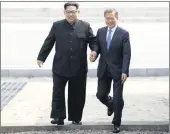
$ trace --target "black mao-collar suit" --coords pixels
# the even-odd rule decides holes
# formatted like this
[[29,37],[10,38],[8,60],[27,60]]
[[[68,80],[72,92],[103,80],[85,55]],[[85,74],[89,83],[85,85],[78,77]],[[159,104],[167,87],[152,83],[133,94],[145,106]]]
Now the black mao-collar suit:
[[64,19],[54,23],[40,51],[38,56],[38,60],[45,61],[52,48],[55,42],[55,53],[52,70],[53,74],[53,92],[52,105],[51,118],[59,118],[64,119],[66,118],[65,101],[65,87],[68,80],[68,119],[71,121],[81,121],[85,101],[86,89],[86,76],[88,68],[87,65],[87,48],[88,42],[90,48],[94,51],[98,51],[98,48],[96,44],[96,39],[90,26],[89,23],[85,22],[81,20],[77,20],[74,24],[70,24]]

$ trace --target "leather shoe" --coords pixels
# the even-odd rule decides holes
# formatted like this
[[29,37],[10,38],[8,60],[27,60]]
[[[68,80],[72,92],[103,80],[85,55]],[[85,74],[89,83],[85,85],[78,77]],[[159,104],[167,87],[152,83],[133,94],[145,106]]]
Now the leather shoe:
[[77,125],[81,125],[83,123],[80,121],[72,121],[72,124]]
[[113,114],[114,110],[110,108],[107,108],[107,115],[110,116]]
[[63,119],[55,118],[51,121],[51,124],[64,125],[64,120]]
[[114,127],[112,131],[114,133],[119,133],[120,131],[120,127],[119,126],[115,126],[114,124]]

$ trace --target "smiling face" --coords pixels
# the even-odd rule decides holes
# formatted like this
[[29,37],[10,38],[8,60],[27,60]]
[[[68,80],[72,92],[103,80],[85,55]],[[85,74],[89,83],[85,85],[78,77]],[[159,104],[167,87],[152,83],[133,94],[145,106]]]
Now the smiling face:
[[107,26],[111,29],[112,28],[117,24],[118,18],[118,13],[114,10],[109,9],[104,12],[105,22]]
[[77,20],[79,13],[79,11],[76,6],[72,5],[66,7],[64,12],[66,20],[70,23],[72,24],[73,23]]

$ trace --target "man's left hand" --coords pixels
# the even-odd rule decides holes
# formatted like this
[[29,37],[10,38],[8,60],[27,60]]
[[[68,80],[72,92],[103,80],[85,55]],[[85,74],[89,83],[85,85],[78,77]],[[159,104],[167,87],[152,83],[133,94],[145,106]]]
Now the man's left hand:
[[94,62],[96,60],[97,54],[95,51],[92,51],[90,55],[90,58],[89,58],[91,62]]
[[127,78],[127,75],[124,73],[122,73],[122,78],[121,79],[123,84],[126,80]]

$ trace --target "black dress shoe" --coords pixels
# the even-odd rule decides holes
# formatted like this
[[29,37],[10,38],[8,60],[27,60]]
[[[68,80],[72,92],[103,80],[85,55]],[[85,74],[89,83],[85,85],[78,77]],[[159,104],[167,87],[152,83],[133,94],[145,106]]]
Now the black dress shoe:
[[113,131],[111,132],[115,133],[119,133],[120,131],[120,127],[118,126],[114,126]]
[[81,125],[83,123],[80,121],[72,121],[72,124],[77,125]]
[[51,124],[64,125],[64,120],[63,119],[55,118],[51,121]]
[[114,110],[110,108],[107,108],[107,115],[110,116],[113,114]]

